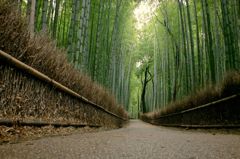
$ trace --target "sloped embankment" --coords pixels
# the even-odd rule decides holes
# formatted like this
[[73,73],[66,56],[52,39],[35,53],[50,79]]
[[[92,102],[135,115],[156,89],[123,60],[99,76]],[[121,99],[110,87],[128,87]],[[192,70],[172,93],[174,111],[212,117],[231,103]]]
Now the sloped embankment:
[[182,100],[174,102],[166,106],[166,107],[155,112],[151,112],[141,115],[141,119],[147,122],[158,125],[174,126],[195,127],[201,126],[204,127],[240,127],[240,72],[234,71],[227,74],[224,79],[221,83],[215,86],[210,86],[195,93],[187,97]]
[[116,117],[117,116],[127,120],[127,114],[123,108],[117,104],[114,98],[107,90],[95,83],[88,77],[74,68],[67,60],[65,51],[58,49],[52,41],[45,37],[35,36],[34,38],[30,38],[26,23],[24,21],[18,14],[13,4],[7,0],[0,0],[0,49],[31,67],[39,71],[48,77],[60,83],[80,95],[86,98],[93,103],[102,107],[106,110],[116,115],[114,116],[107,113],[102,110],[92,106],[92,104],[79,99],[63,91],[59,91],[55,86],[48,82],[44,82],[38,78],[24,71],[14,67],[4,60],[0,58],[0,118],[19,119],[17,120],[29,119],[51,121],[68,122],[87,124],[98,125],[110,127],[120,127],[125,121]]

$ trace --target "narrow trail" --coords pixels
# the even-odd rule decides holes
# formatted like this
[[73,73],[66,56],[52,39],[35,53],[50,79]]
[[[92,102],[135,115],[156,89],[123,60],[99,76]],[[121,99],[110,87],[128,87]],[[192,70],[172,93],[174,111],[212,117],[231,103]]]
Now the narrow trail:
[[68,136],[63,136],[43,138],[42,139],[15,144],[0,145],[0,159],[9,158],[37,158],[50,159],[54,158],[61,159],[68,158],[97,159],[117,159],[121,158],[140,159],[185,159],[230,159],[236,159],[240,158],[240,135],[217,133],[212,133],[203,131],[179,129],[153,126],[138,120],[131,120],[129,125],[125,128],[109,131],[105,131],[96,133],[76,134]]

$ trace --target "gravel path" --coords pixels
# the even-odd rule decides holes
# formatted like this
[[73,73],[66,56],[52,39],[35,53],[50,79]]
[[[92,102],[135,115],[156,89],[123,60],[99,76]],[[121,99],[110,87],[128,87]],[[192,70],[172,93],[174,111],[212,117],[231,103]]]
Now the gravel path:
[[129,125],[125,128],[109,131],[105,131],[96,133],[76,134],[68,136],[63,136],[44,138],[37,140],[14,144],[10,144],[0,145],[0,159],[9,158],[35,159],[39,158],[44,159],[51,159],[79,158],[86,159],[121,159],[125,158],[136,159],[201,159],[240,159],[240,135],[217,133],[212,133],[201,131],[159,127],[144,123],[138,120],[132,120]]

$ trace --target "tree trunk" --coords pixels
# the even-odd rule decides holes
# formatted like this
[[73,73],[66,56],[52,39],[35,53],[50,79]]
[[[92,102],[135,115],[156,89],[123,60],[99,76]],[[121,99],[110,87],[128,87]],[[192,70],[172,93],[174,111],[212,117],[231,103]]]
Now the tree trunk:
[[86,6],[85,17],[84,33],[84,38],[85,36],[84,43],[83,52],[82,65],[83,67],[82,68],[86,71],[87,71],[89,60],[89,44],[88,40],[89,40],[88,30],[89,22],[90,14],[91,4],[91,0],[87,0]]
[[23,14],[22,13],[22,0],[18,0],[18,7],[19,15]]
[[30,21],[31,7],[31,0],[27,0],[27,6],[26,11],[26,15],[28,22]]
[[182,4],[181,4],[180,0],[178,0],[179,11],[180,15],[180,20],[182,32],[182,37],[183,49],[183,53],[185,60],[185,66],[182,68],[185,68],[185,84],[184,86],[186,91],[184,92],[188,93],[189,91],[189,70],[187,66],[188,66],[187,50],[186,41],[186,36],[184,23],[183,14]]
[[207,25],[207,30],[208,34],[207,38],[209,43],[208,48],[208,52],[210,68],[211,78],[212,83],[215,83],[216,81],[215,66],[215,59],[213,51],[213,42],[212,38],[211,25],[210,16],[208,2],[209,1],[205,0],[206,15]]
[[196,0],[193,0],[194,6],[194,14],[196,26],[196,36],[197,52],[198,61],[197,64],[198,68],[196,70],[198,74],[197,84],[200,88],[202,83],[202,82],[201,78],[202,80],[202,74],[201,59],[201,54],[200,43],[199,30],[199,26],[197,12],[197,4]]
[[58,22],[59,10],[60,4],[60,0],[56,0],[56,5],[54,19],[52,31],[52,35],[54,39],[56,39],[56,35]]
[[145,98],[147,83],[147,76],[149,67],[146,67],[146,68],[144,72],[144,81],[142,83],[142,87],[141,100],[141,104],[142,112],[145,113],[146,113],[146,107]]
[[192,83],[191,81],[192,85],[192,89],[195,89],[196,76],[195,73],[195,62],[194,47],[193,35],[192,26],[191,17],[190,13],[189,4],[188,0],[186,0],[187,8],[187,14],[188,24],[190,43],[191,60],[191,72],[192,76],[191,74],[192,81],[191,79]]
[[48,4],[48,0],[44,0],[43,2],[42,15],[42,31],[45,32],[47,31],[47,14]]
[[31,4],[31,8],[30,19],[29,26],[30,36],[33,37],[34,35],[35,21],[35,12],[36,0],[32,0]]
[[71,63],[75,63],[75,36],[74,36],[76,28],[77,22],[76,23],[77,19],[77,12],[78,8],[77,8],[79,1],[80,0],[73,0],[72,5],[72,9],[71,22],[68,34],[68,48],[69,60]]

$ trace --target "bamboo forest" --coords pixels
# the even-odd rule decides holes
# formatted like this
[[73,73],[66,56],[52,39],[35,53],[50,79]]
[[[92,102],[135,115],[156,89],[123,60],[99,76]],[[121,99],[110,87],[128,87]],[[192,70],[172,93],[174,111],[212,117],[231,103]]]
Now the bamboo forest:
[[240,34],[239,30],[240,26],[240,6],[238,0],[17,0],[18,12],[23,17],[27,17],[30,32],[32,36],[45,33],[55,40],[57,47],[61,48],[67,51],[68,61],[74,65],[74,67],[91,77],[92,80],[102,85],[108,89],[113,93],[117,100],[130,114],[133,118],[137,118],[139,111],[144,113],[157,110],[165,106],[169,103],[180,99],[210,84],[215,84],[222,80],[226,72],[232,70],[239,70],[240,64]]
[[131,0],[36,0],[30,1],[18,0],[20,15],[28,17],[29,23],[29,27],[32,33],[39,34],[46,31],[52,38],[56,40],[57,46],[67,50],[68,59],[75,67],[88,75],[94,80],[108,88],[115,96],[120,103],[130,112],[133,117],[136,117],[138,112],[149,112],[163,107],[170,102],[177,100],[209,84],[213,84],[222,80],[224,73],[230,70],[238,70],[240,66],[240,34],[239,30],[240,26],[240,6],[238,0],[147,0],[143,1]]
[[240,42],[240,0],[0,0],[0,158],[97,158],[101,159],[110,158],[167,158],[171,159],[240,158]]

